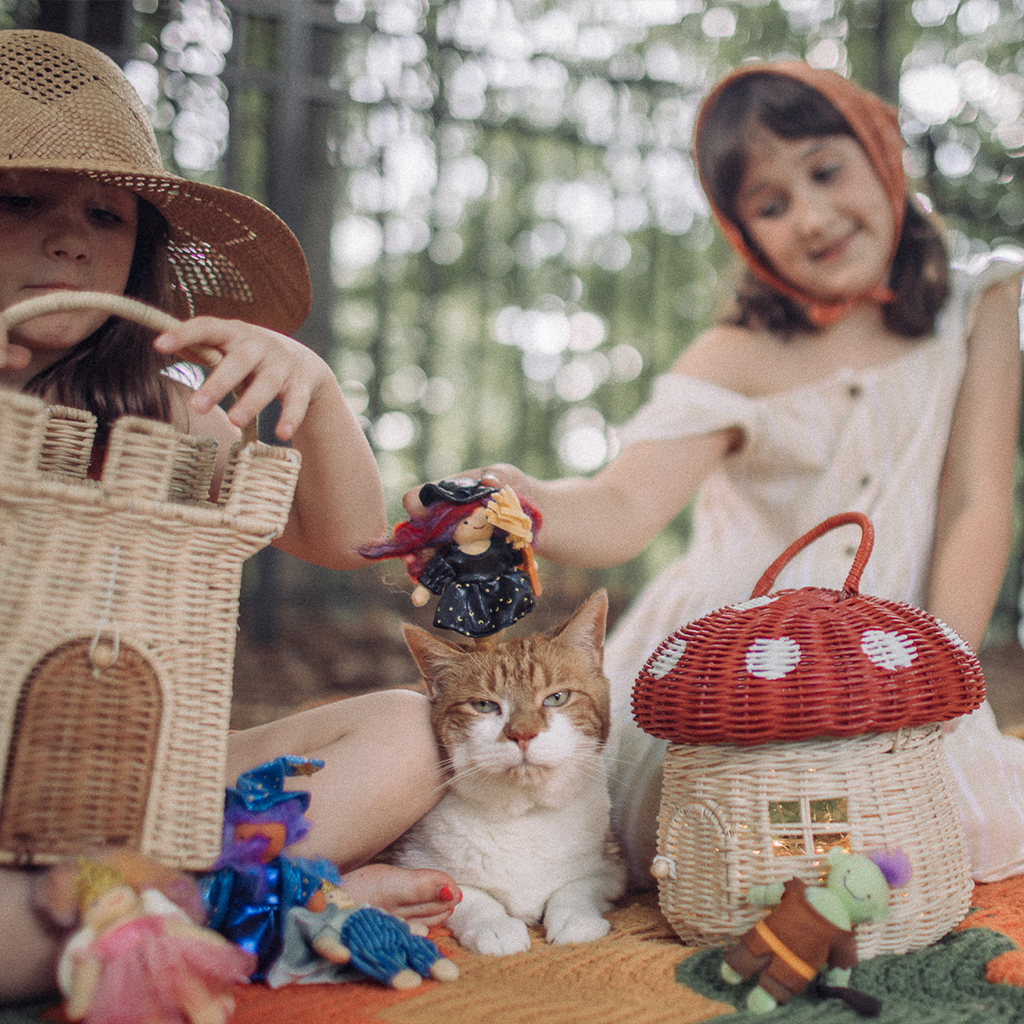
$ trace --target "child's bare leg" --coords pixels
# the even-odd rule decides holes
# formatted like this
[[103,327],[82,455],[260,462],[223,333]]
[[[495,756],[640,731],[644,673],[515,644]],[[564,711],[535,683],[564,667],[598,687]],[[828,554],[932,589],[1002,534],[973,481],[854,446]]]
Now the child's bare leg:
[[306,789],[312,794],[308,817],[315,824],[307,837],[291,849],[297,854],[326,857],[339,865],[345,877],[345,887],[353,898],[374,904],[393,913],[429,924],[446,920],[460,895],[452,878],[440,871],[404,869],[366,862],[403,833],[441,798],[443,785],[426,697],[411,690],[388,690],[345,699],[230,736],[227,776],[230,785],[242,771],[284,754],[323,758],[326,766],[314,775],[289,778],[288,789]]
[[382,863],[371,863],[344,873],[344,890],[357,902],[368,903],[410,921],[429,927],[445,923],[462,897],[461,892],[450,876],[441,871],[429,869],[410,869]]
[[[412,871],[385,865],[361,865],[400,835],[439,799],[444,788],[424,697],[412,691],[394,690],[348,699],[233,735],[229,741],[227,781],[232,784],[240,772],[283,754],[323,757],[327,764],[317,775],[289,780],[290,788],[307,789],[313,794],[309,814],[314,826],[308,838],[294,848],[296,852],[327,857],[341,865],[350,895],[395,913],[431,924],[446,919],[460,894],[451,877],[439,871]],[[31,870],[0,868],[0,1001],[27,999],[55,991],[55,968],[61,937],[40,918],[31,903]]]
[[31,891],[33,872],[29,870],[0,868],[0,1002],[28,999],[56,992],[56,966],[61,938],[58,932],[49,926],[32,906]]

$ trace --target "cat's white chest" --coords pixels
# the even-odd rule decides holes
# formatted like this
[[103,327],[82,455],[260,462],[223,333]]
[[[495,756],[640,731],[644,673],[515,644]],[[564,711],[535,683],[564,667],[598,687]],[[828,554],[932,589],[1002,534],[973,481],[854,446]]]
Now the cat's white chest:
[[480,807],[451,792],[403,839],[400,862],[412,866],[433,867],[448,871],[461,886],[471,885],[489,892],[513,916],[531,924],[540,920],[551,894],[573,880],[600,873],[605,869],[605,845],[608,827],[609,800],[603,781],[589,784],[567,805],[553,808],[533,805],[529,809],[493,807],[482,813]]

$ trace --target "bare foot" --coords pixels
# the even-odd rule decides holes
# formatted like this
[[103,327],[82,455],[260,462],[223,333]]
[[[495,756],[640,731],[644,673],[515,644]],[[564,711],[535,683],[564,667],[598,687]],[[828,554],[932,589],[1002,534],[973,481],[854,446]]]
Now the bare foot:
[[408,921],[430,926],[444,923],[462,897],[458,886],[450,876],[443,872],[431,869],[410,869],[382,863],[371,863],[344,873],[343,889],[354,900],[377,907]]

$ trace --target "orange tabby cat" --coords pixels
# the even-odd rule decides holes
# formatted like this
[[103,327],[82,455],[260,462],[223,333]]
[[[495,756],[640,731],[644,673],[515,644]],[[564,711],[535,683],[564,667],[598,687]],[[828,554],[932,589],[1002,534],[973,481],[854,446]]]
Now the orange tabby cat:
[[530,947],[527,926],[543,921],[549,943],[589,942],[606,934],[610,926],[603,915],[624,889],[624,870],[609,831],[609,802],[602,753],[609,729],[608,681],[601,670],[608,597],[601,590],[553,633],[473,645],[452,643],[412,626],[405,626],[405,640],[425,679],[432,703],[432,721],[450,783],[446,796],[397,843],[394,861],[410,867],[432,867],[447,871],[459,882],[464,898],[448,922],[457,940],[479,952],[503,956]]

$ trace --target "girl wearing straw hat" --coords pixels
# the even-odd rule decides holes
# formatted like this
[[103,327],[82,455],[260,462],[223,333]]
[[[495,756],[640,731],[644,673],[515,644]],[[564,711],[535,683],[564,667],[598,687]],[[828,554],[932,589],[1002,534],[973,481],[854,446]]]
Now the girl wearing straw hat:
[[[273,398],[282,403],[276,434],[302,453],[302,468],[289,521],[277,547],[307,560],[339,570],[364,565],[357,549],[383,536],[386,526],[382,489],[373,456],[328,366],[311,350],[287,335],[304,321],[312,300],[307,265],[296,238],[272,212],[245,195],[179,178],[165,171],[143,105],[118,66],[90,46],[55,33],[0,30],[0,311],[41,296],[55,297],[56,310],[0,329],[0,388],[33,393],[53,402],[88,409],[98,418],[100,443],[113,420],[126,413],[160,419],[185,432],[214,438],[223,453]],[[350,894],[404,915],[442,921],[454,905],[455,883],[440,872],[409,873],[378,866],[352,872],[420,817],[435,798],[437,759],[424,698],[408,690],[356,698],[231,736],[227,779],[266,760],[283,755],[319,755],[328,765],[311,781],[314,852],[340,862]],[[0,870],[0,1001],[52,988],[55,938],[31,910],[28,873]],[[130,296],[179,319],[154,330],[95,308],[78,308],[75,292]],[[164,371],[197,353],[213,370],[195,390]],[[236,399],[227,414],[217,404],[232,391]]]

